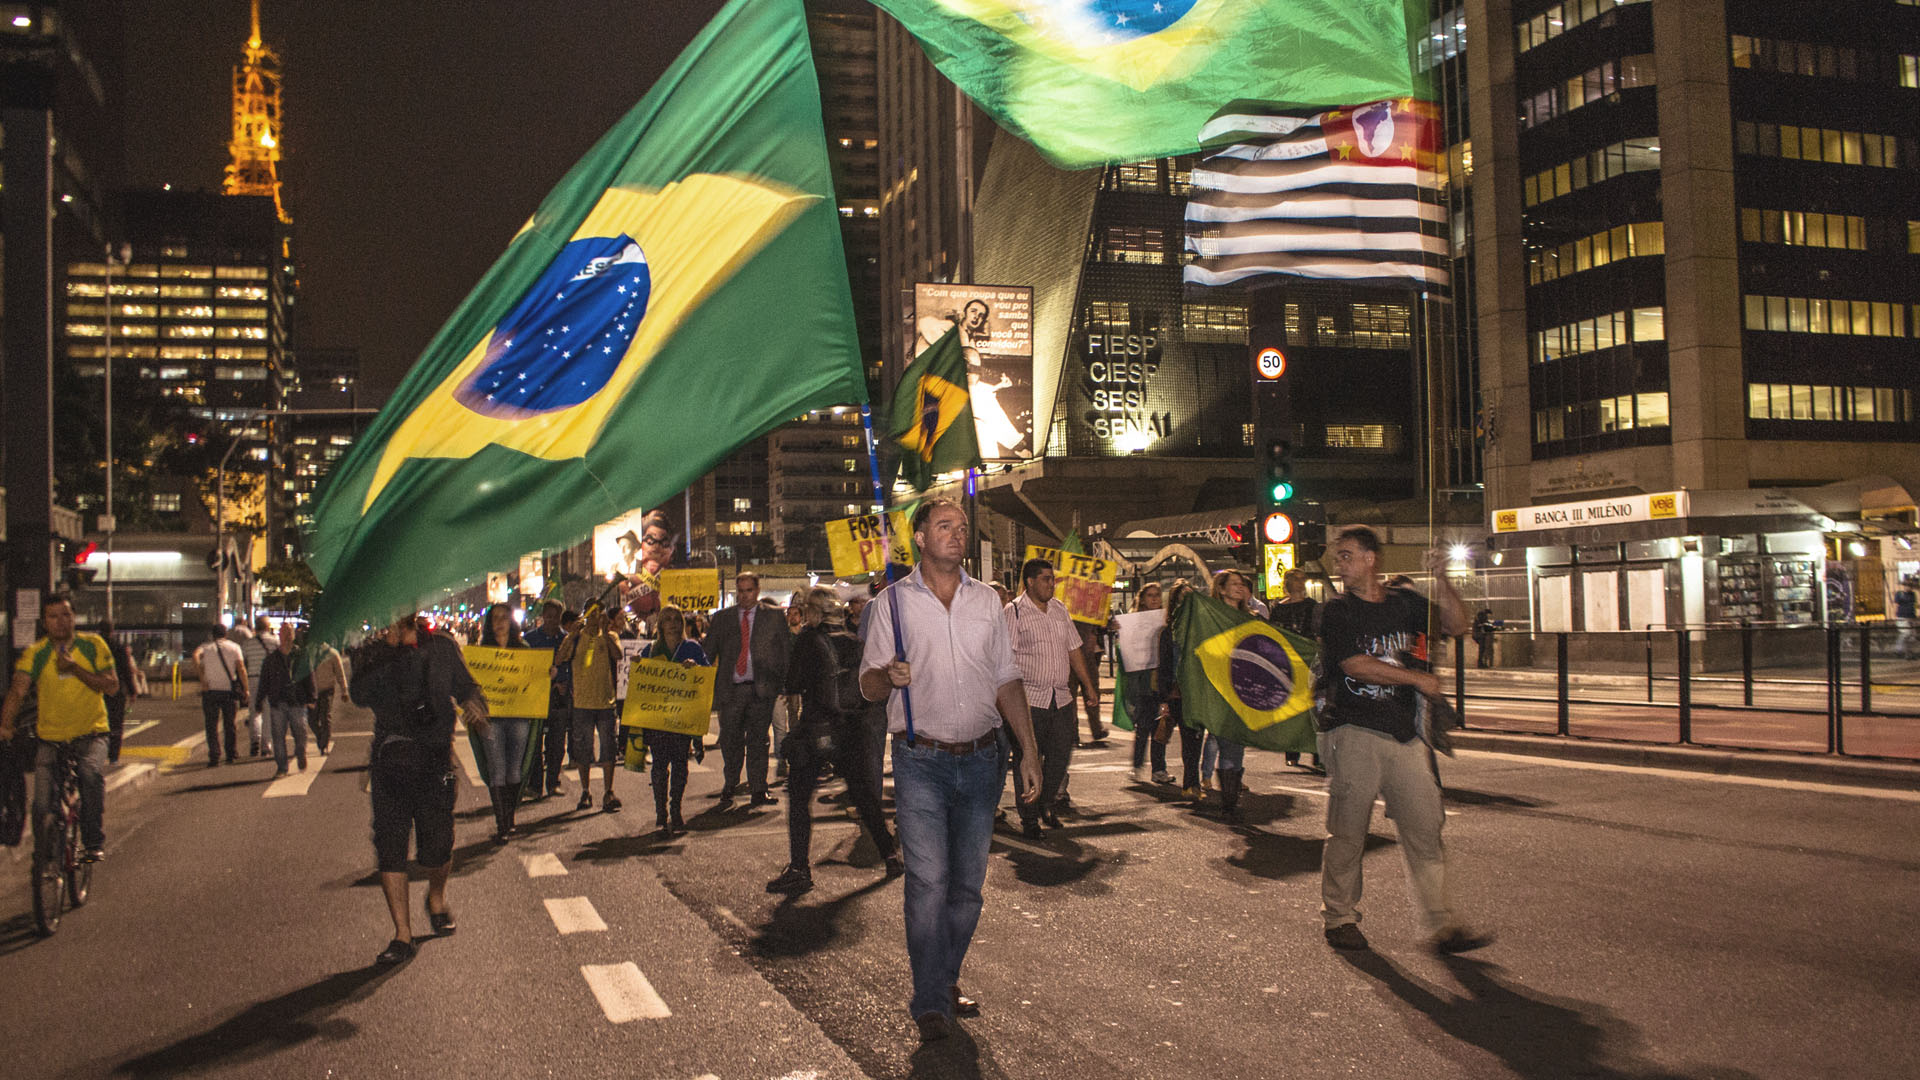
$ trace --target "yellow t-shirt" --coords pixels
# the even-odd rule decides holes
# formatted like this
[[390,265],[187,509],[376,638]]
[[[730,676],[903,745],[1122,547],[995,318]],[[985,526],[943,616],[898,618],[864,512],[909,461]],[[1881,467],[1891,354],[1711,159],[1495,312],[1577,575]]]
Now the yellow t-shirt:
[[[51,742],[63,742],[91,734],[105,734],[109,729],[104,696],[76,676],[61,673],[56,662],[56,646],[50,638],[41,638],[18,659],[16,671],[28,674],[37,684],[38,738]],[[87,671],[97,674],[114,671],[114,665],[110,650],[103,638],[91,633],[76,632],[71,647],[71,658]]]

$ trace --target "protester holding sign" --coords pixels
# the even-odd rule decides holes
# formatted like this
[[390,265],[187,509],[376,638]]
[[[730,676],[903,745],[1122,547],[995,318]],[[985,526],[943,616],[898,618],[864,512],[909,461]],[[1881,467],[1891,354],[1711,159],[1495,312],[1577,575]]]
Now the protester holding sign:
[[[495,710],[485,738],[486,756],[490,771],[488,782],[496,820],[495,841],[503,842],[515,833],[515,818],[522,785],[522,772],[529,735],[534,719],[531,715],[506,715]],[[477,646],[498,649],[527,649],[508,603],[496,603],[489,607],[478,636]],[[490,699],[489,706],[497,710],[504,704]],[[532,713],[531,709],[522,706],[515,713]],[[537,661],[542,668],[547,663],[543,658]]]
[[[619,640],[609,629],[606,609],[595,607],[589,612],[581,629],[571,634],[560,646],[555,661],[572,665],[573,742],[571,752],[579,773],[582,790],[576,809],[584,812],[594,806],[590,786],[592,764],[601,764],[604,782],[602,809],[610,814],[618,811],[622,804],[614,793],[614,776],[618,759],[615,700],[617,666],[621,655]],[[595,753],[596,735],[600,746]]]
[[[682,798],[687,784],[689,755],[696,736],[673,731],[645,728],[642,733],[648,752],[652,755],[651,778],[658,832],[668,836],[686,833],[682,813]],[[644,646],[639,660],[664,659],[689,667],[703,667],[710,663],[701,646],[685,638],[685,615],[677,606],[667,605],[659,611],[656,623],[657,639]]]
[[1165,624],[1165,614],[1161,607],[1161,586],[1156,582],[1149,582],[1140,588],[1134,612],[1115,618],[1116,652],[1120,658],[1121,669],[1117,695],[1134,725],[1133,765],[1135,782],[1169,783],[1172,777],[1167,773],[1165,745],[1153,739],[1158,711],[1158,699],[1152,686],[1158,656],[1152,651],[1158,632]]

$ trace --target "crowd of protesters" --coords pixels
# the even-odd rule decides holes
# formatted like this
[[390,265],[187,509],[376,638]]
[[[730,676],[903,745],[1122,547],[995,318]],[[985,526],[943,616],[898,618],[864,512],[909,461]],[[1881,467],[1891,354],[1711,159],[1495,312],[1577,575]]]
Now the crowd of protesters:
[[[621,725],[625,665],[635,658],[713,669],[723,780],[714,814],[777,805],[784,776],[789,856],[766,890],[794,896],[812,889],[811,834],[816,789],[836,778],[890,877],[904,876],[914,990],[910,1010],[925,1040],[941,1038],[979,1006],[959,991],[959,971],[980,907],[988,842],[1010,808],[1026,841],[1043,841],[1071,805],[1067,771],[1075,749],[1105,742],[1093,636],[1054,597],[1056,568],[1037,558],[1022,565],[1019,593],[969,577],[959,565],[964,514],[950,502],[931,500],[913,518],[921,564],[884,591],[878,581],[849,596],[821,586],[796,591],[785,610],[761,597],[759,576],[743,570],[733,582],[735,603],[707,618],[626,588],[576,612],[550,600],[532,616],[495,603],[468,626],[438,628],[410,614],[343,653],[321,645],[300,662],[297,628],[264,618],[230,630],[216,625],[191,657],[201,689],[207,766],[235,763],[243,724],[252,756],[272,755],[276,777],[308,768],[308,738],[325,754],[335,700],[344,693],[375,715],[370,764],[374,849],[395,935],[377,959],[395,965],[414,953],[407,873],[409,852],[427,875],[426,915],[435,935],[456,928],[445,890],[453,853],[456,719],[475,737],[500,843],[515,837],[520,804],[564,796],[567,764],[577,773],[577,813],[595,810],[594,769],[600,770],[599,812],[621,811],[615,780],[622,764],[648,772],[659,840],[685,836],[687,769],[709,749],[705,736]],[[1220,605],[1322,644],[1317,674],[1318,748],[1308,767],[1330,775],[1321,910],[1330,947],[1359,950],[1360,853],[1377,795],[1398,824],[1410,878],[1437,951],[1461,951],[1486,943],[1455,914],[1449,899],[1434,748],[1444,704],[1427,662],[1429,599],[1378,572],[1379,539],[1369,529],[1345,529],[1328,555],[1344,590],[1316,602],[1296,570],[1270,610],[1236,569],[1216,572],[1204,588]],[[1180,580],[1141,586],[1133,610],[1166,612],[1145,665],[1118,673],[1116,690],[1134,724],[1133,780],[1238,825],[1246,792],[1245,746],[1202,729],[1185,713],[1178,612],[1200,586]],[[544,716],[493,715],[460,650],[462,644],[543,651],[551,681]],[[100,686],[116,737],[134,689],[110,629],[103,639],[119,678]],[[1439,574],[1430,607],[1449,636],[1470,628],[1458,596]],[[894,821],[887,818],[882,771],[891,734]],[[1167,747],[1179,739],[1180,776],[1170,773]],[[1084,706],[1091,739],[1077,742],[1078,712]],[[1013,806],[1002,806],[1008,770],[1015,775]],[[642,549],[666,526],[651,518]]]

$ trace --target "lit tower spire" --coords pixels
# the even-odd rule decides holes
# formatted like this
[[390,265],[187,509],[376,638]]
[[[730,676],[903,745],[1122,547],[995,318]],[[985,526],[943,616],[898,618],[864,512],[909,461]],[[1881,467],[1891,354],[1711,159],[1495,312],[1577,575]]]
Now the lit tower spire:
[[282,132],[280,60],[275,52],[261,41],[259,0],[251,0],[251,33],[244,50],[244,63],[233,70],[231,161],[225,169],[223,192],[229,195],[263,195],[272,197],[279,219],[285,224],[291,221],[281,201],[281,183],[277,175]]

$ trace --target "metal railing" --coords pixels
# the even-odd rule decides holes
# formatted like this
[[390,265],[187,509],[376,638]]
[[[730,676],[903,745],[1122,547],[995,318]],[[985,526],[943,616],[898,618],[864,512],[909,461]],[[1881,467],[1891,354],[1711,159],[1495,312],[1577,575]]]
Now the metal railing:
[[1440,671],[1451,666],[1454,702],[1468,728],[1733,748],[1782,750],[1920,760],[1920,633],[1903,625],[1882,623],[1821,626],[1710,625],[1609,632],[1502,631],[1491,635],[1483,656],[1472,638],[1440,642],[1435,658]]

